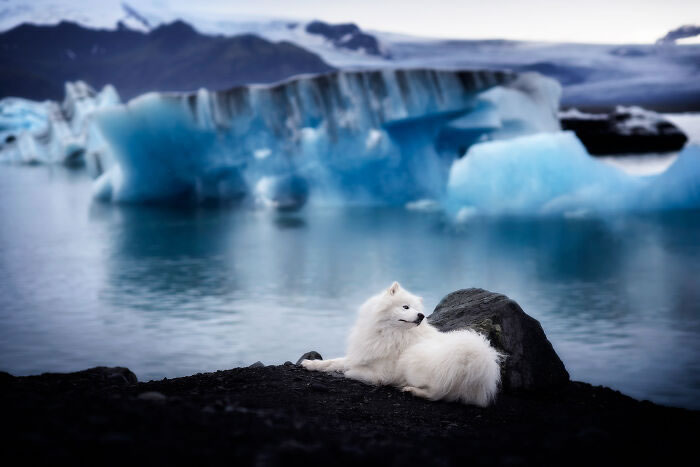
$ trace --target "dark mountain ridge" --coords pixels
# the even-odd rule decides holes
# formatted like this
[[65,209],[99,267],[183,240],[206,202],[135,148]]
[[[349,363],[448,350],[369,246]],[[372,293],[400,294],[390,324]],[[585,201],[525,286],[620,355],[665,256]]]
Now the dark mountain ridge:
[[389,59],[389,55],[382,52],[380,44],[376,37],[362,31],[356,24],[352,23],[330,24],[318,20],[314,20],[307,25],[305,29],[307,33],[319,35],[333,43],[336,48],[346,49],[356,51],[363,50],[370,55],[380,56],[385,55]]
[[14,96],[40,100],[62,98],[64,81],[84,80],[94,87],[113,83],[123,98],[127,99],[148,91],[190,91],[203,87],[213,90],[223,89],[240,84],[275,82],[297,74],[326,72],[334,69],[318,56],[294,44],[287,42],[274,43],[254,35],[226,36],[201,34],[190,25],[180,20],[158,27],[147,33],[131,29],[121,24],[114,30],[88,28],[72,22],[63,21],[55,25],[45,26],[26,23],[0,34],[0,97]]

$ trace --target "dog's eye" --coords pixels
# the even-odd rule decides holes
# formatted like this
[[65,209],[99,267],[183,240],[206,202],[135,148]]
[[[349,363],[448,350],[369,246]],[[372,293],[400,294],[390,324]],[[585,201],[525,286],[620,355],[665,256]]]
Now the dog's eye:
[[403,305],[404,310],[405,309],[409,309],[409,306],[407,305]]

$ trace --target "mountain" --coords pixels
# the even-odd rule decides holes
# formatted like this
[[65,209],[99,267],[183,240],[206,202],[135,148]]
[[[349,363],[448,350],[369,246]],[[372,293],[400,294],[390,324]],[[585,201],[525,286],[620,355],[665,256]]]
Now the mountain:
[[72,22],[63,21],[56,25],[43,25],[23,24],[0,34],[0,97],[15,96],[38,100],[62,98],[64,81],[84,80],[95,88],[113,83],[123,98],[127,99],[148,91],[189,91],[204,87],[213,90],[225,89],[238,84],[275,82],[297,74],[326,72],[334,69],[318,56],[290,42],[272,42],[250,34],[236,36],[210,35],[201,34],[187,23],[178,20],[146,32],[130,29],[122,23],[114,30],[88,28]]
[[657,40],[657,44],[663,44],[661,45],[671,44],[675,44],[677,40],[692,38],[700,35],[700,25],[684,25],[670,31],[664,36]]
[[376,37],[364,32],[356,25],[352,23],[334,24],[326,23],[318,20],[314,20],[306,25],[305,30],[307,33],[321,36],[332,43],[335,47],[355,51],[363,51],[368,54],[380,56],[384,55],[379,42]]

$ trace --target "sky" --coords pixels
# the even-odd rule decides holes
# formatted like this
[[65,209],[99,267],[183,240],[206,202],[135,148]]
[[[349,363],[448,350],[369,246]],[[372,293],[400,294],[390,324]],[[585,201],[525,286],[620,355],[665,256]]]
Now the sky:
[[[293,0],[127,0],[133,7],[166,17],[195,15],[207,19],[233,20],[254,17],[269,17],[305,20],[318,19],[330,22],[355,22],[366,29],[429,37],[471,39],[493,38],[598,43],[651,43],[672,29],[685,24],[700,24],[700,0],[585,0],[579,1],[525,0]],[[45,22],[44,18],[55,18],[69,11],[74,15],[99,22],[111,22],[100,26],[111,25],[120,12],[120,0],[0,0],[0,24],[5,26],[19,10],[25,17],[34,15],[38,21]]]
[[224,14],[235,5],[242,13],[263,14],[267,12],[278,12],[303,18],[319,17],[330,22],[355,21],[365,28],[433,37],[460,38],[502,38],[511,39],[614,43],[630,42],[641,43],[653,42],[670,30],[684,24],[700,24],[700,0],[586,0],[580,1],[554,0],[442,0],[422,1],[400,0],[360,0],[344,1],[322,0],[257,0],[253,2],[242,1],[226,2],[206,2],[202,9],[217,14]]

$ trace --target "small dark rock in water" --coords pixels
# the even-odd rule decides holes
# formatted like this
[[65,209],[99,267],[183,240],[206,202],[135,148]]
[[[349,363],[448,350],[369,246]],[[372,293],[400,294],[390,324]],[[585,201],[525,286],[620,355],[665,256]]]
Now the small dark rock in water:
[[591,155],[616,155],[671,152],[681,150],[687,141],[686,135],[677,127],[657,113],[637,107],[617,107],[615,111],[609,114],[587,114],[574,109],[560,113],[560,120],[563,130],[573,130]]
[[262,368],[266,366],[261,362],[261,361],[257,361],[249,366],[249,368]]
[[487,336],[493,346],[507,356],[503,366],[503,387],[507,390],[532,390],[564,385],[569,382],[569,374],[547,338],[539,322],[525,313],[516,302],[503,295],[476,288],[471,288],[450,293],[440,301],[432,315],[428,317],[428,322],[443,332],[465,328],[471,328]]
[[310,351],[304,354],[297,360],[296,365],[300,365],[303,360],[321,360],[323,359],[321,355],[318,352],[314,351]]

